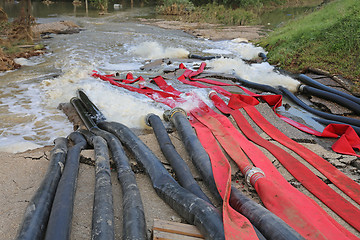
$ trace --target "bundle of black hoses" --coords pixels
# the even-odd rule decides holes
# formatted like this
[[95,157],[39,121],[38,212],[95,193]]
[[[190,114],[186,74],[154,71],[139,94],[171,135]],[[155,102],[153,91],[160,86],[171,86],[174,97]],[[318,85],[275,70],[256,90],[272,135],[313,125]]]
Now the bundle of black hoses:
[[64,165],[67,152],[67,138],[57,138],[55,141],[55,147],[52,149],[50,159],[49,166],[46,174],[40,186],[30,201],[25,211],[24,217],[16,238],[17,240],[38,239],[42,239],[44,236],[50,213],[53,201],[56,191],[61,175]]
[[303,108],[307,111],[314,114],[324,118],[330,120],[341,122],[346,124],[353,125],[360,127],[360,120],[354,118],[350,118],[336,115],[328,113],[323,112],[312,108],[303,102],[287,89],[283,87],[280,86],[279,88],[285,96],[286,96],[294,102]]
[[[277,240],[281,239],[288,240],[303,239],[301,235],[299,234],[282,220],[278,217],[260,205],[245,196],[236,188],[232,187],[230,198],[230,205],[237,211],[246,217],[252,223],[256,230],[259,230],[266,239]],[[218,193],[214,180],[212,171],[210,158],[198,139],[187,118],[184,110],[177,108],[175,108],[170,111],[164,113],[164,117],[166,120],[171,121],[177,130],[193,163],[202,176],[206,184],[210,187],[210,191],[214,194]],[[260,239],[261,238],[258,232],[257,233]]]
[[298,80],[305,84],[316,88],[319,89],[341,96],[350,100],[358,104],[360,104],[360,98],[354,96],[341,91],[335,89],[322,84],[303,74],[299,74],[297,77]]
[[[312,86],[301,85],[299,88],[299,91],[319,97],[339,104],[353,111],[357,114],[360,114],[360,100],[356,97],[326,86],[302,74],[301,74],[296,77],[304,83]],[[349,125],[360,126],[360,121],[345,117],[323,112],[312,108],[303,102],[288,90],[286,88],[279,86],[279,90],[271,86],[264,84],[255,83],[244,79],[235,74],[234,73],[235,78],[234,82],[238,82],[242,86],[246,87],[260,90],[266,92],[271,92],[278,95],[284,95],[288,97],[296,103],[307,111],[331,121],[333,121],[332,123],[348,124]],[[318,120],[320,122],[325,123],[325,121]]]
[[326,100],[332,101],[347,108],[351,110],[355,113],[359,115],[360,115],[360,104],[357,103],[349,99],[339,95],[323,90],[309,86],[305,85],[300,85],[298,89],[299,89],[299,92],[302,92],[313,96],[317,96]]
[[85,93],[79,90],[78,94],[81,99],[76,98],[70,99],[73,105],[88,129],[95,134],[104,138],[107,142],[109,146],[113,160],[116,166],[118,179],[121,186],[122,192],[123,222],[123,230],[122,235],[123,239],[146,239],[146,225],[144,211],[139,189],[138,188],[135,177],[123,148],[119,139],[109,132],[99,129],[87,111],[87,108],[91,109],[94,106],[93,113],[95,108],[98,116],[93,119],[105,119],[105,117],[87,97]]
[[75,144],[68,149],[66,160],[66,162],[61,178],[57,187],[56,194],[53,203],[49,220],[47,226],[46,232],[45,239],[50,240],[61,240],[70,239],[71,223],[73,214],[73,210],[76,188],[77,176],[78,176],[80,153],[82,149],[84,149],[87,144],[85,139],[79,132],[74,132],[69,135],[69,139]]
[[189,168],[185,162],[176,150],[169,137],[167,131],[162,122],[159,116],[152,114],[148,114],[146,117],[146,124],[152,127],[153,129],[161,150],[166,159],[168,160],[172,167],[176,175],[176,177],[181,186],[188,190],[197,196],[203,199],[209,203],[212,204],[210,200],[201,189],[193,177]]
[[[100,128],[112,133],[120,139],[120,140],[135,157],[138,162],[146,169],[155,190],[160,197],[173,208],[176,212],[190,223],[195,225],[200,231],[206,239],[224,239],[224,232],[222,220],[220,214],[212,205],[181,187],[169,174],[160,161],[142,141],[127,127],[119,123],[99,122],[98,125]],[[85,122],[89,123],[93,122],[89,116],[88,112],[80,107],[76,109],[82,119],[86,119]],[[78,101],[73,100],[72,103]]]
[[206,239],[224,239],[224,231],[221,217],[218,211],[210,204],[204,200],[196,196],[182,187],[175,181],[164,167],[160,161],[144,143],[128,128],[122,124],[114,122],[99,122],[99,127],[116,135],[127,148],[135,157],[135,158],[145,169],[150,178],[154,188],[158,195],[176,211],[182,217],[191,224],[194,224],[200,231]]

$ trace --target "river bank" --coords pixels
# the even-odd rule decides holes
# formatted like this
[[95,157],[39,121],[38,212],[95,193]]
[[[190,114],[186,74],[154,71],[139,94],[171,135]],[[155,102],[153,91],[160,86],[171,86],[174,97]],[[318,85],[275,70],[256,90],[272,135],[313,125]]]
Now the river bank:
[[0,49],[0,72],[8,71],[18,69],[22,66],[16,59],[21,58],[27,59],[34,56],[38,56],[42,54],[46,53],[45,46],[41,43],[43,38],[47,38],[51,34],[71,34],[80,32],[80,27],[73,22],[69,21],[55,21],[50,23],[36,24],[31,27],[32,41],[25,45],[21,45],[16,41],[10,39],[12,39],[21,39],[21,32],[16,33],[10,36],[9,35],[9,39],[5,38],[1,39],[0,43],[6,47],[4,48],[12,49],[5,52]]
[[181,30],[196,37],[201,38],[207,39],[215,41],[226,40],[234,40],[246,42],[258,40],[262,37],[265,37],[268,31],[262,26],[226,26],[222,24],[197,23],[193,23],[180,21],[173,21],[158,19],[148,19],[140,18],[140,21],[144,24],[151,25],[166,29]]

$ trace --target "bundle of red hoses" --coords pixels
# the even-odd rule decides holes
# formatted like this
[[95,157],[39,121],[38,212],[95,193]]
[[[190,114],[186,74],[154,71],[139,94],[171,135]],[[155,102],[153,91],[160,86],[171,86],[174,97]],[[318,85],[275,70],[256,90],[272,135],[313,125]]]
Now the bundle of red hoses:
[[[224,199],[223,210],[225,234],[228,239],[234,239],[234,236],[251,239],[256,236],[247,220],[229,206],[228,202],[230,190],[231,176],[230,167],[227,159],[216,141],[217,140],[230,157],[235,161],[241,170],[255,188],[267,208],[281,218],[306,238],[313,239],[352,239],[357,238],[334,220],[312,200],[291,186],[280,174],[265,155],[251,142],[238,131],[225,116],[216,113],[204,103],[200,107],[190,112],[192,125],[196,130],[199,138],[211,158],[214,176],[219,192]],[[250,96],[234,95],[219,86],[233,85],[206,79],[195,79],[206,83],[217,84],[212,89],[225,96],[231,98],[228,106],[214,93],[210,95],[217,107],[222,111],[233,116],[244,133],[250,140],[268,149],[284,166],[298,180],[310,191],[346,221],[360,231],[360,225],[357,220],[360,212],[357,208],[343,198],[329,187],[307,168],[285,151],[273,144],[261,138],[250,126],[238,109],[243,108],[262,129],[275,140],[296,152],[320,171],[349,196],[359,202],[360,186],[323,159],[301,145],[291,140],[267,121],[254,107],[258,102],[254,97],[261,97],[271,105],[275,107],[281,104],[281,96],[266,96],[256,95],[244,89]],[[117,86],[146,95],[154,100],[172,107],[185,100],[180,96],[181,92],[168,85],[161,77],[154,78],[155,82],[163,91],[158,91],[141,85],[137,88],[126,84],[132,76],[119,83],[115,78],[94,73],[94,75]],[[197,72],[186,69],[179,80],[186,84],[190,84],[197,87],[209,87],[194,81],[193,77],[199,74],[205,67],[203,63]],[[336,134],[341,127],[331,126],[327,128],[334,128]],[[356,140],[350,140],[351,143],[357,145]],[[325,134],[334,136],[334,131]],[[256,168],[251,164],[249,158]]]

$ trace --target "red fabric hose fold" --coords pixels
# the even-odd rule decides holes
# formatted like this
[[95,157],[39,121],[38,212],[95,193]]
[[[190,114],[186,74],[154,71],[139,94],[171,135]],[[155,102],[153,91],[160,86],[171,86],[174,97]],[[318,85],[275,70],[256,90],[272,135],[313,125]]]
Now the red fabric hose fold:
[[270,160],[254,145],[238,132],[227,118],[223,116],[215,115],[202,109],[197,109],[190,112],[196,119],[208,128],[209,128],[226,152],[237,164],[244,174],[251,164],[242,152],[242,149],[251,160],[255,166],[260,168],[265,172],[265,177],[259,177],[253,181],[254,186],[263,202],[267,208],[282,219],[304,237],[308,239],[337,239],[356,238],[343,227],[335,221],[320,207],[311,199],[294,188],[287,182],[272,164]]
[[193,119],[192,125],[195,129],[198,137],[200,141],[209,155],[211,161],[214,178],[219,192],[223,200],[223,207],[222,205],[223,214],[224,228],[226,239],[257,239],[254,229],[250,223],[246,218],[236,211],[230,206],[229,201],[231,189],[231,170],[230,165],[227,159],[222,152],[215,139],[211,132],[207,128],[197,121]]
[[[337,193],[319,178],[309,169],[287,152],[274,144],[264,139],[254,130],[240,111],[230,109],[221,98],[215,94],[210,94],[210,97],[213,101],[218,109],[224,113],[231,114],[237,123],[240,129],[246,136],[248,138],[255,143],[265,148],[276,157],[283,166],[307,189],[324,203],[347,222],[359,231],[360,229],[360,223],[357,218],[360,216],[360,210]],[[237,96],[244,101],[246,96]]]
[[[248,97],[243,101],[245,97],[239,94],[235,95],[230,94],[229,108],[235,109],[244,108],[245,110],[256,123],[266,132],[270,131],[269,135],[275,140],[294,151],[315,167],[318,170],[345,193],[355,201],[360,204],[360,186],[355,182],[328,162],[300,144],[297,143],[289,138],[265,119],[253,106],[257,104],[258,102]],[[328,137],[340,137],[331,148],[335,151],[344,154],[358,156],[353,149],[360,149],[360,139],[353,129],[350,126],[341,124],[331,124],[325,128],[322,133],[318,132],[276,113],[276,108],[281,106],[282,96],[280,95],[257,95],[247,90],[247,93],[254,97],[260,98],[267,102],[273,109],[275,113],[283,120],[293,125],[295,124],[301,130],[311,130],[310,133],[317,136]],[[191,70],[186,70],[184,74],[181,78],[185,76],[194,76],[202,72],[204,67],[200,67],[199,70],[193,73]],[[195,83],[197,87],[209,88],[209,87],[199,83],[193,82],[197,79],[193,79],[193,81],[183,81],[184,83],[192,85]],[[229,97],[229,94],[223,94],[224,90],[220,92],[216,90],[222,87],[216,86],[217,88],[210,87],[219,93]],[[182,64],[180,68],[185,68]],[[270,132],[274,130],[274,134]],[[216,81],[212,81],[214,84]]]

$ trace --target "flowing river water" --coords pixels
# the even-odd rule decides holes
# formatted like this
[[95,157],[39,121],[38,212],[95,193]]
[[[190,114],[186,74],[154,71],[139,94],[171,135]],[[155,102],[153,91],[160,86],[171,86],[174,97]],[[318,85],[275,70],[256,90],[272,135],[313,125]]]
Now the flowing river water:
[[[16,152],[51,144],[56,137],[66,137],[74,128],[62,111],[57,109],[59,104],[67,102],[76,95],[76,90],[80,88],[84,90],[105,115],[107,119],[121,122],[132,128],[145,128],[144,118],[149,112],[161,115],[167,107],[163,105],[155,103],[147,97],[132,93],[91,77],[92,70],[97,70],[104,73],[111,73],[118,72],[124,77],[126,73],[131,72],[136,76],[142,76],[146,79],[162,74],[155,71],[141,71],[140,68],[147,60],[168,57],[185,59],[189,53],[202,55],[207,54],[220,54],[229,58],[211,61],[207,64],[215,71],[228,72],[235,71],[244,78],[254,81],[260,80],[277,85],[282,84],[293,90],[299,84],[295,80],[274,72],[273,67],[266,63],[248,65],[242,60],[256,57],[259,52],[265,52],[262,48],[230,40],[213,42],[205,39],[198,39],[181,31],[173,30],[167,30],[143,24],[134,17],[142,16],[153,13],[151,8],[132,8],[113,12],[107,16],[96,17],[92,14],[88,15],[81,13],[79,17],[74,11],[63,15],[54,15],[38,17],[35,21],[42,23],[63,20],[70,20],[79,25],[83,30],[77,34],[53,35],[51,39],[43,40],[48,49],[46,54],[28,59],[18,59],[23,66],[21,69],[0,74],[0,151]],[[207,90],[196,90],[206,99]],[[188,91],[191,89],[187,86],[183,90]]]

